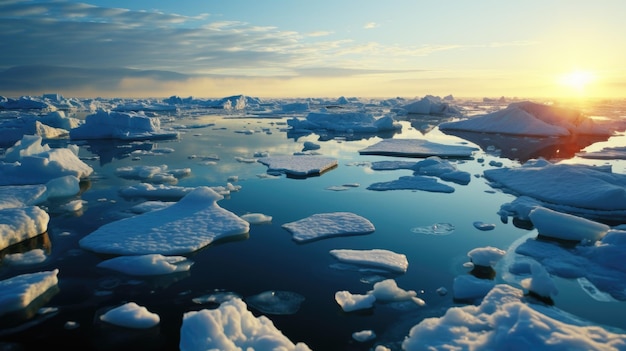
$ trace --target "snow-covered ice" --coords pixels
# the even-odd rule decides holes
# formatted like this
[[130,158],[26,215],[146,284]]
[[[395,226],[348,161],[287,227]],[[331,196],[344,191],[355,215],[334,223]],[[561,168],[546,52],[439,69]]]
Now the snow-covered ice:
[[127,328],[144,329],[154,327],[160,323],[160,318],[157,314],[150,312],[146,307],[141,306],[134,302],[127,302],[127,303],[111,309],[100,316],[100,320],[108,323]]
[[408,268],[408,262],[406,255],[383,249],[356,250],[352,249],[333,249],[328,252],[339,261],[354,264],[380,268],[396,272],[405,273]]
[[221,350],[262,350],[309,351],[312,350],[303,342],[294,343],[275,327],[274,323],[267,317],[263,315],[256,317],[248,310],[245,302],[237,297],[223,303],[216,309],[205,309],[197,311],[191,311],[184,314],[181,328],[180,351]]
[[15,244],[34,237],[47,231],[50,218],[49,214],[38,206],[26,206],[22,207],[17,207],[0,209],[0,250]]
[[374,133],[382,131],[398,130],[402,128],[401,124],[397,123],[391,116],[374,117],[372,114],[364,112],[343,112],[339,113],[331,112],[310,112],[304,120],[294,118],[287,120],[288,125],[295,130],[318,130],[320,129],[341,132],[360,133]]
[[351,312],[359,310],[372,308],[376,302],[385,303],[404,301],[411,301],[418,306],[425,306],[425,301],[418,297],[416,292],[412,290],[405,290],[399,287],[394,279],[385,279],[374,284],[373,289],[368,291],[364,294],[353,293],[344,290],[335,292],[335,300],[340,306],[344,312]]
[[507,253],[504,250],[489,246],[487,247],[476,248],[468,252],[468,256],[475,265],[486,266],[493,266]]
[[601,239],[611,229],[608,225],[596,222],[579,217],[555,211],[542,207],[537,207],[529,212],[529,219],[537,229],[538,233],[544,236],[567,240],[594,242]]
[[240,217],[251,224],[255,224],[270,223],[272,220],[272,216],[267,215],[262,213],[249,213],[245,214],[240,216]]
[[[168,207],[106,224],[81,239],[79,243],[82,248],[100,253],[123,255],[155,254],[172,255],[190,253],[198,250],[221,238],[246,234],[249,230],[249,223],[233,213],[222,208],[216,202],[224,198],[209,187],[197,187],[176,203]],[[193,237],[187,233],[194,233]]]
[[588,324],[554,307],[533,302],[524,296],[523,291],[508,285],[498,284],[492,288],[479,305],[471,305],[450,308],[443,316],[427,318],[412,327],[402,345],[404,351],[425,350],[424,346],[434,349],[452,349],[467,350],[471,349],[492,350],[506,350],[517,344],[524,349],[541,350],[623,350],[626,346],[626,334],[615,333],[593,325]]
[[335,301],[337,302],[344,312],[351,312],[359,310],[372,308],[376,301],[376,297],[371,294],[354,294],[347,291],[344,290],[335,292]]
[[70,175],[80,179],[86,178],[93,173],[93,168],[88,165],[78,158],[78,147],[74,145],[67,148],[51,148],[46,144],[42,144],[42,138],[38,136],[25,135],[21,140],[15,143],[12,147],[8,148],[5,154],[4,161],[0,161],[0,185],[15,185],[44,184],[55,178]]
[[84,123],[70,130],[70,139],[111,139],[132,140],[161,139],[175,139],[179,137],[179,132],[164,130],[161,128],[160,119],[156,117],[149,117],[143,113],[129,112],[121,112],[100,110],[95,113],[85,117]]
[[[564,212],[590,217],[596,219],[620,220],[626,218],[626,175],[612,172],[610,167],[602,166],[592,166],[580,164],[555,164],[542,159],[530,161],[519,167],[488,169],[483,172],[485,178],[493,183],[492,186],[501,188],[516,195],[529,197],[535,200],[544,207]],[[519,217],[526,217],[531,208],[524,208],[520,206],[516,210],[520,211]]]
[[[527,349],[626,350],[625,333],[576,318],[533,297],[557,297],[556,278],[575,280],[594,300],[626,302],[626,272],[624,265],[626,230],[603,223],[626,221],[626,178],[607,164],[598,166],[551,162],[541,158],[502,168],[495,159],[482,174],[491,186],[517,198],[501,206],[499,214],[530,221],[529,233],[504,250],[485,245],[468,252],[473,267],[484,266],[497,271],[498,281],[463,273],[450,282],[458,306],[451,307],[440,317],[418,320],[403,343],[403,351],[431,348],[468,349],[504,349],[514,344]],[[11,138],[0,162],[0,250],[47,232],[50,218],[47,207],[39,206],[49,200],[64,201],[53,208],[79,212],[85,202],[76,198],[80,191],[79,183],[94,176],[92,168],[78,158],[78,150],[86,144],[52,147],[42,142],[56,139],[121,139],[125,142],[135,140],[179,138],[178,132],[161,129],[156,114],[133,111],[179,111],[189,106],[218,109],[231,115],[257,110],[259,116],[274,108],[268,115],[309,112],[310,103],[299,103],[282,108],[240,95],[218,100],[174,99],[170,103],[119,101],[112,110],[99,110],[82,122],[63,116],[51,103],[38,103],[37,99],[2,100],[1,105],[23,121],[1,120],[0,139]],[[141,165],[114,168],[116,176],[146,182],[121,188],[118,193],[131,202],[139,198],[178,201],[147,201],[129,208],[130,217],[105,224],[79,240],[80,248],[101,254],[122,255],[101,261],[97,266],[140,278],[189,271],[194,263],[188,257],[171,255],[191,254],[223,238],[247,236],[251,224],[268,224],[259,230],[273,226],[272,217],[259,212],[237,215],[216,204],[240,185],[176,187],[170,184],[191,174],[188,168],[169,169],[168,165],[151,166]],[[255,317],[247,308],[269,315],[296,314],[308,292],[298,293],[285,290],[268,290],[244,299],[231,292],[198,293],[193,303],[219,303],[219,308],[185,313],[180,333],[180,350],[248,348],[279,348],[287,350],[310,350],[305,343],[294,344],[276,328],[267,316]],[[453,193],[455,188],[439,181],[468,185],[469,173],[457,169],[459,158],[470,163],[479,149],[470,146],[440,144],[420,139],[386,139],[356,151],[359,155],[418,157],[423,161],[373,161],[372,171],[412,170],[414,175],[368,186],[370,190],[418,189]],[[444,132],[458,129],[491,133],[556,137],[592,135],[610,137],[614,130],[571,110],[522,101],[502,110],[439,125]],[[375,227],[368,219],[347,211],[318,213],[280,226],[291,233],[294,241],[305,242],[338,236],[374,233]],[[58,269],[19,275],[0,281],[0,316],[21,310],[57,286]],[[316,129],[352,133],[400,129],[389,114],[372,122],[372,114],[331,112],[310,112],[305,120],[292,118],[291,129]],[[346,312],[372,308],[376,303],[413,302],[417,307],[426,305],[415,290],[402,290],[393,279],[377,281],[371,289],[360,294],[344,290],[335,292],[335,302]],[[242,158],[241,162],[266,164],[269,173],[283,173],[298,177],[317,175],[337,166],[337,159],[312,154],[270,157],[268,153]],[[345,249],[329,250],[339,261],[405,274],[409,263],[405,255],[382,249]],[[159,323],[159,316],[130,301],[101,315],[101,320],[128,328],[149,328]],[[405,104],[398,101],[387,101],[399,113],[457,116],[461,112],[442,100],[423,99],[416,103]],[[17,270],[32,269],[39,264],[57,264],[45,250],[37,248],[16,253],[6,252],[2,257],[3,267]],[[599,151],[578,153],[579,158],[607,160],[625,159],[623,147],[608,147]],[[450,223],[440,223],[413,228],[412,232],[443,235],[456,230]],[[373,330],[358,329],[350,336],[362,343],[377,338]],[[128,152],[138,157],[174,152],[172,148],[158,147],[149,152]],[[328,147],[322,143],[304,142],[305,151]],[[474,221],[474,229],[491,230],[496,225]],[[356,100],[343,98],[331,103],[356,106]],[[41,109],[46,115],[18,112],[20,108]],[[55,245],[64,245],[59,229],[55,227]],[[246,134],[254,134],[262,128],[245,128]],[[239,181],[237,174],[230,176],[229,181]],[[128,144],[127,151],[138,147]],[[388,349],[378,344],[376,350]],[[148,183],[171,183],[157,186]]]
[[348,212],[333,212],[331,213],[318,213],[296,221],[283,224],[282,227],[292,233],[293,241],[303,242],[315,240],[333,236],[368,234],[374,232],[375,228],[373,224],[367,219],[354,213]]
[[432,142],[424,139],[384,139],[379,142],[362,149],[358,151],[362,155],[379,155],[390,156],[419,157],[424,158],[432,156],[438,156],[442,158],[469,158],[478,149],[474,147],[459,145],[449,145]]
[[585,116],[579,111],[573,109],[542,104],[529,101],[523,101],[510,104],[507,108],[481,116],[476,116],[458,121],[444,122],[438,126],[442,131],[451,130],[457,130],[490,133],[497,133],[536,136],[557,136],[582,135],[595,135],[610,136],[615,132],[607,126],[599,125],[592,119]]
[[15,276],[11,278],[0,281],[0,316],[5,314],[23,309],[36,299],[51,289],[57,286],[58,282],[58,277],[59,269],[49,271],[45,271],[33,273],[28,273]]

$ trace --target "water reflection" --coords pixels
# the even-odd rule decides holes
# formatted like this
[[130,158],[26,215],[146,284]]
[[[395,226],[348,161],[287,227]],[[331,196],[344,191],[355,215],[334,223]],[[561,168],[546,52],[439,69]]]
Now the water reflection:
[[115,159],[119,160],[130,157],[133,151],[149,151],[153,149],[154,144],[150,142],[132,142],[116,140],[86,140],[76,143],[91,153],[98,156],[100,166],[110,163]]
[[20,242],[10,246],[4,249],[0,250],[0,263],[4,257],[11,254],[21,253],[25,253],[36,249],[40,249],[44,251],[47,255],[50,254],[52,246],[48,232],[43,233],[34,237]]
[[483,150],[488,153],[493,153],[497,156],[514,160],[524,163],[531,159],[543,158],[547,160],[557,160],[573,158],[584,148],[595,143],[608,140],[606,136],[577,135],[566,137],[538,137],[509,135],[450,130],[445,130],[444,133],[450,135],[458,137],[471,142],[477,145]]
[[318,136],[318,141],[342,140],[349,141],[354,141],[367,140],[378,137],[384,139],[393,138],[394,135],[401,134],[401,130],[382,131],[373,133],[361,132],[343,132],[328,130],[317,130],[313,131],[297,130],[288,129],[286,133],[288,139],[293,139],[297,142],[299,138],[303,138],[313,134]]

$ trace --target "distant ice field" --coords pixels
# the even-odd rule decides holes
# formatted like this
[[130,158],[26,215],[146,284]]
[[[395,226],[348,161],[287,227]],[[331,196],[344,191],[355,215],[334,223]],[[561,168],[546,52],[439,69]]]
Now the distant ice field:
[[[290,133],[285,117],[243,116],[200,115],[162,119],[161,128],[177,130],[179,138],[151,141],[79,140],[79,158],[95,170],[88,180],[81,183],[80,199],[85,201],[79,213],[63,210],[68,199],[52,199],[44,204],[50,215],[48,232],[18,248],[12,247],[3,254],[25,251],[24,246],[43,248],[48,258],[31,266],[0,265],[0,279],[6,279],[27,270],[40,271],[59,269],[59,291],[45,305],[58,307],[54,315],[34,317],[36,327],[0,335],[0,339],[26,343],[34,335],[52,345],[62,345],[73,337],[103,349],[118,347],[111,327],[95,321],[93,317],[131,300],[160,316],[159,334],[134,334],[136,345],[148,345],[155,349],[178,349],[181,318],[185,312],[218,306],[205,297],[218,292],[230,292],[244,299],[269,291],[291,292],[304,298],[295,312],[288,314],[267,314],[247,306],[256,315],[266,314],[277,328],[295,342],[304,342],[313,350],[367,350],[371,344],[354,342],[351,334],[364,330],[374,330],[377,344],[399,344],[415,324],[427,317],[442,316],[448,307],[465,305],[453,299],[453,282],[456,276],[469,274],[468,253],[475,248],[496,247],[505,251],[537,233],[526,222],[502,217],[501,205],[513,202],[518,196],[491,185],[482,175],[485,170],[519,166],[518,161],[501,156],[500,152],[433,128],[422,131],[408,121],[400,121],[401,130],[384,138],[375,133]],[[162,276],[132,276],[97,265],[111,256],[81,248],[78,241],[101,227],[152,209],[135,207],[151,201],[171,202],[180,200],[176,197],[148,198],[123,192],[142,183],[184,188],[204,186],[224,190],[224,198],[215,202],[219,207],[238,216],[261,213],[272,220],[250,222],[248,234],[224,236],[184,256],[192,262],[188,270]],[[363,155],[358,152],[388,138],[401,139],[424,139],[436,143],[477,148],[472,157],[446,158],[454,170],[471,174],[469,184],[448,181],[432,174],[424,175],[455,189],[451,192],[403,189],[372,191],[368,186],[414,175],[409,165],[424,158],[381,155]],[[556,278],[559,294],[553,297],[555,307],[603,326],[626,329],[626,301],[600,301],[585,282]],[[298,241],[282,226],[317,214],[341,212],[357,214],[373,223],[373,232],[322,237],[309,241]],[[373,309],[345,314],[333,297],[338,290],[365,295],[376,282],[392,279],[404,290],[415,291],[423,306],[403,301],[376,303]],[[293,177],[255,161],[261,157],[288,156],[304,152],[306,142],[320,146],[305,153],[336,160],[338,165],[318,174]],[[404,272],[338,261],[331,250],[387,250],[406,256],[408,267]],[[119,176],[121,171],[142,165],[168,170],[190,169],[188,175],[143,179]],[[403,161],[398,169],[372,169],[372,162]],[[622,134],[589,149],[596,150],[626,142]],[[605,164],[605,159],[577,157],[564,163]],[[626,173],[626,162],[612,159],[613,173]],[[426,229],[444,223],[448,229],[444,235],[428,233]],[[510,283],[496,265],[494,283]],[[479,230],[477,222],[494,225],[493,230]],[[82,328],[69,329],[66,322],[78,322]],[[55,140],[50,145],[61,146],[71,141]],[[442,294],[442,287],[451,293]]]

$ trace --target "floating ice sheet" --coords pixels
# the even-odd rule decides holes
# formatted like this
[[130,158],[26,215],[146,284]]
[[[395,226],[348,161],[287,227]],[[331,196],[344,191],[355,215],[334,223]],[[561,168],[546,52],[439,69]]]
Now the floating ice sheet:
[[380,268],[392,271],[404,273],[408,268],[408,260],[404,254],[399,254],[389,250],[381,249],[362,250],[342,249],[332,249],[329,253],[340,261],[354,264]]
[[376,229],[371,222],[365,218],[356,214],[348,212],[333,212],[331,213],[325,213],[315,214],[306,218],[293,222],[283,224],[282,227],[291,232],[294,240],[300,242],[309,241],[331,236],[367,234],[372,232]]
[[244,234],[249,231],[249,223],[232,213],[218,206],[216,202],[224,198],[210,188],[202,186],[197,188],[176,203],[168,207],[103,225],[95,231],[81,239],[79,243],[82,248],[101,253],[124,255],[158,254],[167,255],[173,255],[194,252],[210,244],[217,239]]
[[422,139],[384,139],[377,143],[358,151],[362,155],[381,155],[392,156],[415,157],[423,157],[438,156],[444,158],[469,158],[478,149],[473,147],[458,145],[449,145],[436,143]]

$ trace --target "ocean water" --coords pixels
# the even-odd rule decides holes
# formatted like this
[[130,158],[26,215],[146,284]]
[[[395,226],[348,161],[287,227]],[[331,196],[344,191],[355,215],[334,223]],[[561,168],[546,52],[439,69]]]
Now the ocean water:
[[[469,273],[467,252],[475,248],[491,246],[506,250],[517,241],[537,234],[523,222],[503,221],[497,213],[501,205],[516,197],[493,188],[480,176],[485,169],[518,164],[520,159],[542,157],[550,159],[574,158],[573,150],[623,142],[621,137],[608,141],[576,141],[577,145],[543,145],[525,153],[521,152],[546,140],[503,141],[446,135],[434,127],[424,128],[421,119],[404,120],[402,132],[391,135],[294,135],[287,131],[286,118],[244,116],[200,115],[162,119],[163,128],[176,128],[182,133],[179,139],[153,142],[90,141],[72,142],[80,145],[80,157],[96,170],[77,197],[87,202],[81,211],[69,214],[58,207],[67,200],[44,204],[51,215],[48,233],[3,251],[2,255],[43,247],[50,258],[41,264],[22,267],[0,265],[0,280],[30,272],[59,269],[59,288],[44,305],[52,310],[0,320],[0,341],[19,344],[25,351],[46,348],[109,350],[113,349],[176,350],[184,312],[216,307],[217,303],[193,301],[218,292],[229,292],[247,298],[266,291],[286,291],[305,297],[295,314],[265,313],[248,306],[255,315],[265,314],[293,342],[304,342],[314,350],[368,350],[378,343],[397,350],[411,327],[425,318],[442,315],[449,307],[465,304],[452,299],[453,277]],[[191,175],[180,179],[176,186],[223,186],[235,175],[241,188],[217,203],[234,214],[262,213],[273,217],[271,223],[251,224],[249,235],[217,242],[187,256],[194,262],[189,272],[153,278],[135,277],[96,267],[106,257],[80,249],[77,241],[104,224],[133,215],[128,210],[145,199],[121,197],[119,189],[141,182],[116,176],[117,167],[166,164],[168,169],[191,168]],[[456,189],[453,193],[402,190],[370,191],[366,186],[413,173],[409,170],[373,171],[368,163],[381,160],[415,160],[410,158],[360,155],[358,151],[384,138],[425,138],[434,142],[482,147],[471,160],[451,160],[457,168],[473,175],[469,185],[450,184]],[[298,244],[281,225],[318,213],[350,211],[371,220],[377,230],[369,234],[327,238]],[[598,302],[576,280],[558,279],[560,294],[554,298],[555,306],[599,325],[626,329],[626,302]],[[320,144],[319,154],[338,159],[338,166],[320,175],[304,178],[264,177],[268,167],[257,162],[240,162],[264,151],[275,157],[302,151],[305,140]],[[373,282],[393,278],[401,289],[414,291],[427,303],[424,307],[409,302],[377,303],[371,310],[344,313],[334,299],[335,292],[345,290],[361,295],[372,289]],[[407,256],[409,267],[404,275],[343,266],[328,253],[333,249],[375,249],[387,249]],[[98,316],[108,309],[132,301],[161,316],[160,326],[147,330],[130,330],[100,323]],[[362,343],[352,339],[352,332],[372,329],[378,337],[373,341]],[[418,229],[443,223],[450,231],[429,234]],[[495,230],[482,231],[473,227],[476,221],[495,224]],[[613,172],[624,172],[624,164],[617,160]],[[575,158],[567,162],[606,163]],[[346,184],[357,185],[338,191],[329,189]],[[62,146],[70,141],[52,141],[51,146]],[[495,280],[501,282],[503,274],[496,269]],[[443,296],[436,291],[442,286],[449,292]],[[152,156],[139,151],[157,151]]]

